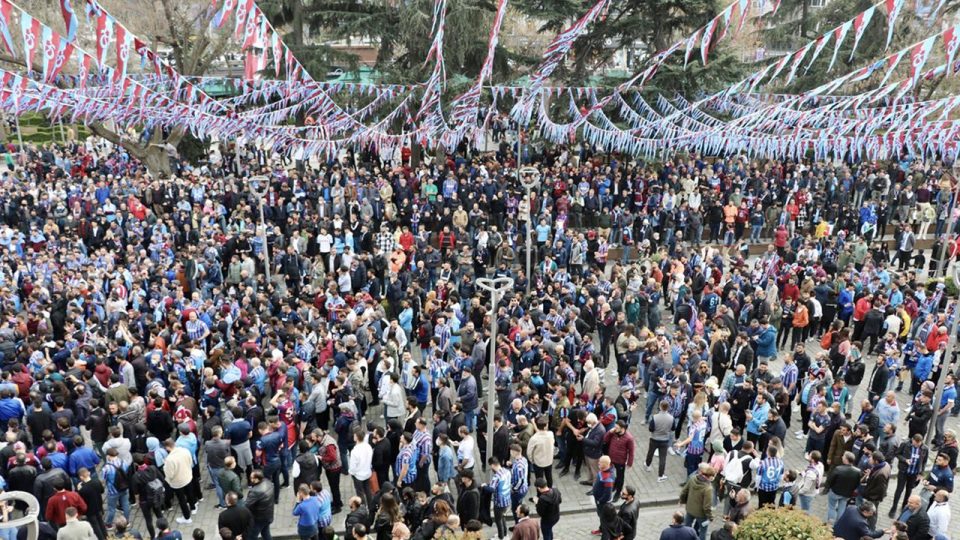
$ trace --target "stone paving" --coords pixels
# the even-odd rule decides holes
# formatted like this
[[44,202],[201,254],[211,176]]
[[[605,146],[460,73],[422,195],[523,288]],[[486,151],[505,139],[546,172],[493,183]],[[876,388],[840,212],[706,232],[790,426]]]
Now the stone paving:
[[[630,429],[637,441],[637,452],[634,467],[628,469],[625,484],[636,487],[638,498],[644,507],[655,507],[664,513],[655,531],[657,535],[644,535],[637,538],[659,538],[659,531],[668,524],[676,503],[684,473],[683,463],[680,457],[669,456],[667,462],[667,482],[657,483],[655,458],[653,472],[644,471],[643,462],[650,433],[642,422],[634,421]],[[594,502],[586,493],[589,488],[578,484],[572,473],[560,479],[555,465],[554,482],[563,495],[562,524],[569,520],[588,533],[597,526]],[[193,523],[188,525],[177,524],[174,520],[179,513],[172,509],[167,515],[172,526],[182,532],[186,539],[195,528],[203,528],[208,538],[217,538],[217,522],[216,497],[212,490],[205,490],[205,500],[199,504],[199,512],[193,516]],[[272,530],[275,537],[296,538],[296,522],[291,513],[295,499],[292,487],[282,490]],[[799,412],[794,410],[792,427],[785,441],[787,468],[799,468],[804,463],[803,452],[805,442],[794,439],[792,433],[799,426]],[[881,506],[880,525],[888,525],[890,520],[886,516],[895,486],[895,466],[894,477],[890,482],[888,498]],[[353,485],[347,476],[340,481],[342,497],[345,503],[354,494]],[[866,384],[861,384],[850,411],[856,416],[859,412],[859,403],[866,395]],[[826,518],[825,497],[817,497],[813,509],[813,514]],[[145,528],[138,508],[134,504],[132,517],[133,527],[145,533]],[[611,371],[616,369],[613,363],[606,373],[608,390],[618,387]],[[960,505],[954,500],[951,504],[954,517],[953,523],[960,523]],[[334,525],[342,531],[346,509],[334,517]],[[812,358],[820,350],[819,344],[810,339],[807,349]],[[779,373],[783,365],[782,359],[770,363],[771,372]],[[909,395],[899,392],[898,397],[903,409],[909,402]],[[957,418],[950,418],[946,427],[956,429],[960,423]],[[487,528],[488,538],[495,538],[495,529]],[[202,467],[203,485],[207,484],[205,467]],[[374,415],[380,410],[378,406],[367,412]],[[642,411],[638,408],[634,416],[642,418]],[[587,470],[584,466],[581,479],[586,479]],[[579,534],[569,538],[584,538]],[[871,373],[868,366],[866,377]],[[483,476],[481,482],[488,478]]]

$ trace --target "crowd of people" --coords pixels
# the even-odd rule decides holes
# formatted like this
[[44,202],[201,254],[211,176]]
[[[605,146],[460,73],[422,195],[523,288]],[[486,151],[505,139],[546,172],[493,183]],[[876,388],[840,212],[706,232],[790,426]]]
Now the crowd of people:
[[[0,174],[0,423],[5,426],[0,462],[4,490],[34,492],[40,504],[41,538],[180,540],[204,500],[218,508],[218,531],[193,530],[193,538],[269,539],[279,520],[295,521],[301,539],[482,539],[487,524],[498,538],[553,540],[563,505],[559,479],[571,474],[590,490],[602,540],[632,540],[638,535],[639,489],[626,480],[646,442],[645,470],[665,484],[667,458],[680,455],[687,473],[676,490],[684,507],[662,537],[706,539],[714,516],[724,518],[711,537],[728,539],[756,505],[793,505],[810,512],[815,498],[824,493],[835,536],[849,540],[888,533],[896,539],[949,538],[950,502],[958,445],[948,422],[958,409],[954,358],[944,358],[956,314],[952,280],[941,280],[956,258],[955,179],[939,163],[802,163],[689,157],[654,166],[577,147],[538,150],[525,162],[538,170],[530,196],[517,178],[518,162],[506,140],[494,153],[464,152],[419,162],[406,150],[391,164],[364,152],[325,162],[288,163],[248,148],[212,150],[209,162],[194,166],[172,159],[173,173],[151,175],[119,146],[95,139],[10,152],[9,167]],[[477,279],[510,277],[514,285],[495,306]],[[783,463],[786,444],[804,444],[805,463]],[[283,489],[295,492],[294,507],[277,506]],[[896,520],[888,530],[876,529],[881,510]],[[897,393],[909,394],[912,406],[902,413]],[[134,510],[142,517],[144,531],[129,526]],[[24,505],[0,512],[6,522]],[[529,233],[531,269],[524,268]],[[886,484],[896,478],[892,502]]]

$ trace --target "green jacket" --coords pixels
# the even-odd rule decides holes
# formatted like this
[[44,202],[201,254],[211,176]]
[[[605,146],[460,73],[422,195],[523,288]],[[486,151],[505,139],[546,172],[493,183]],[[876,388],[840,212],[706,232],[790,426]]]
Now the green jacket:
[[697,518],[705,518],[712,521],[712,509],[713,487],[710,481],[698,473],[696,473],[687,480],[682,489],[680,496],[680,503],[685,505],[686,512],[691,516]]
[[237,473],[224,467],[219,474],[219,482],[223,492],[226,493],[232,491],[236,493],[241,500],[243,496],[241,489],[241,481]]

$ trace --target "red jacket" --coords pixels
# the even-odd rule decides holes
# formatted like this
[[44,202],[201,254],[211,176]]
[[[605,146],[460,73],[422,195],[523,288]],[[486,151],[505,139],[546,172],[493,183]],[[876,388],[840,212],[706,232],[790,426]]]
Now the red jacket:
[[71,491],[62,491],[55,494],[46,502],[45,517],[48,522],[55,523],[58,527],[62,527],[66,523],[65,510],[69,507],[75,507],[81,515],[85,514],[87,510],[87,504],[78,493]]
[[623,435],[618,435],[612,430],[606,433],[604,437],[604,445],[607,449],[607,454],[614,465],[624,465],[632,468],[636,449],[635,441],[632,435],[626,430]]

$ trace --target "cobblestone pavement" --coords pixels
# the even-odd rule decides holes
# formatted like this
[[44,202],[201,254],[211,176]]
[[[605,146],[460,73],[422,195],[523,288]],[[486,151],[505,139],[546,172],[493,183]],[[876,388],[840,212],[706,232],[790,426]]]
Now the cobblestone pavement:
[[[637,441],[637,451],[635,465],[627,471],[626,485],[636,486],[638,498],[645,507],[657,507],[649,512],[659,520],[652,531],[645,529],[638,538],[659,538],[659,531],[669,523],[670,516],[674,510],[684,474],[683,462],[680,457],[669,456],[667,463],[667,482],[658,483],[656,477],[656,459],[653,472],[644,471],[643,462],[649,439],[649,432],[643,422],[635,420],[630,429]],[[589,488],[579,484],[572,473],[560,479],[554,466],[554,480],[563,497],[562,511],[565,515],[561,523],[570,522],[588,533],[598,525],[592,498],[585,493]],[[181,531],[186,539],[194,528],[202,528],[209,538],[216,538],[218,512],[215,508],[216,497],[212,490],[204,490],[205,498],[189,526],[174,523],[178,513],[172,510],[167,514],[171,525]],[[274,536],[296,537],[296,522],[291,514],[295,498],[291,487],[282,491],[272,530]],[[794,410],[793,424],[787,436],[785,458],[787,468],[802,468],[804,443],[795,439],[792,434],[799,424],[799,412]],[[882,503],[880,524],[886,526],[890,520],[886,517],[896,484],[895,472],[889,486],[887,499]],[[341,495],[345,502],[355,493],[349,477],[341,477]],[[850,409],[855,416],[859,413],[859,402],[866,397],[866,384],[861,384]],[[826,518],[826,496],[814,499],[813,514]],[[132,518],[133,526],[144,533],[145,529],[138,507],[134,504]],[[960,505],[954,499],[951,503],[954,523],[960,523]],[[334,524],[340,531],[346,516],[346,510],[334,517]],[[606,376],[607,388],[613,389],[618,386],[609,368]],[[820,351],[819,344],[812,340],[807,343],[811,356]],[[779,360],[770,363],[771,372],[779,373],[784,363]],[[909,395],[901,392],[898,396],[902,409],[909,404]],[[956,418],[950,418],[946,427],[956,429],[960,423]],[[207,484],[205,467],[201,467],[203,476],[203,485]],[[378,415],[378,407],[368,411],[368,415]],[[586,480],[587,471],[584,466],[580,479]],[[557,538],[585,538],[579,534],[575,536],[560,536]],[[637,409],[634,416],[642,418],[642,410]],[[495,536],[495,530],[488,529],[490,539]],[[870,366],[865,377],[870,375]]]

